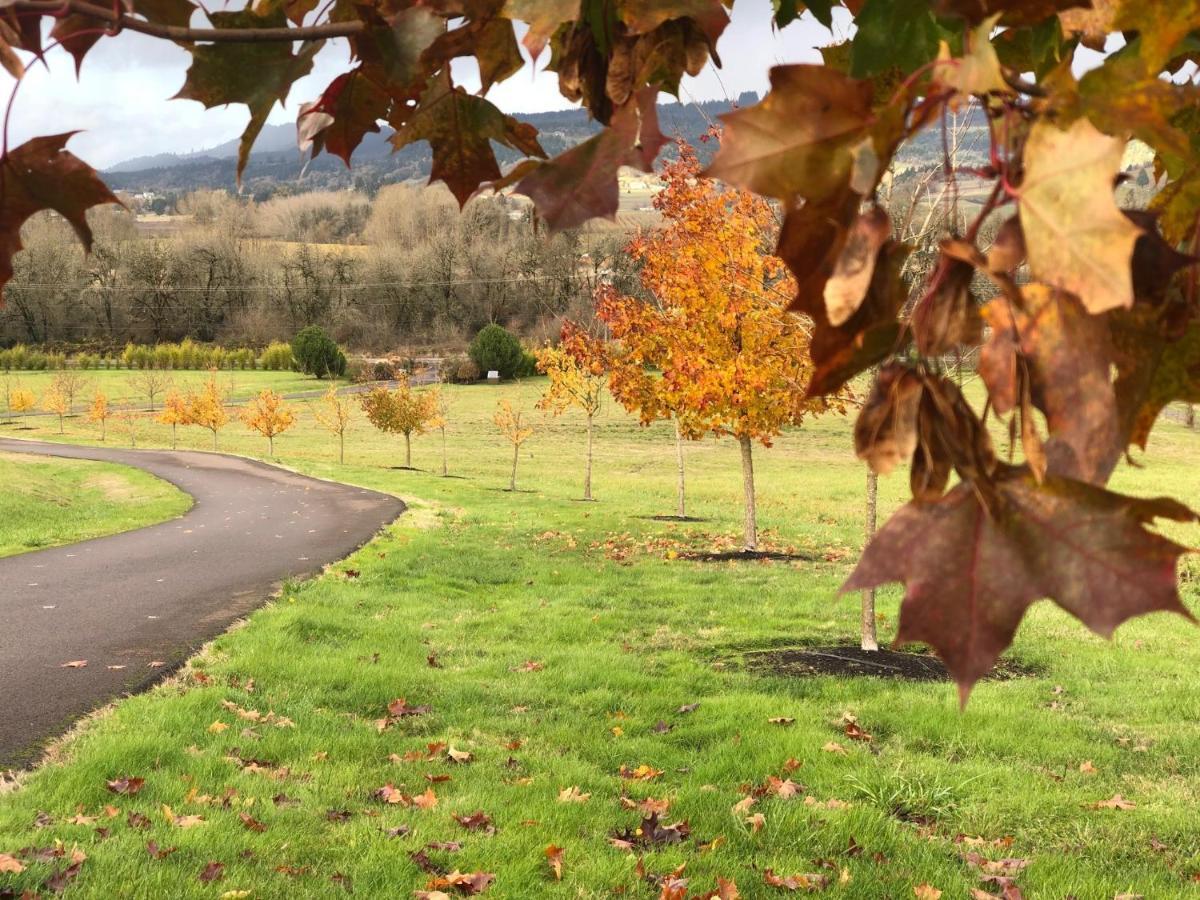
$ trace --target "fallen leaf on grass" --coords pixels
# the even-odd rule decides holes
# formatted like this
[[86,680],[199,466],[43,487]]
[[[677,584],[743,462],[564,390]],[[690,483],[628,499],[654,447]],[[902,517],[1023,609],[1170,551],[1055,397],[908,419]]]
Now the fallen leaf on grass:
[[11,855],[0,853],[0,873],[4,873],[19,874],[25,870],[25,866],[21,862]]
[[70,668],[75,669],[87,667],[89,661],[85,660],[75,660],[66,662],[60,665],[61,668]]
[[511,671],[518,672],[533,672],[542,671],[544,668],[544,664],[534,660],[526,660],[525,662],[511,669]]
[[792,717],[774,717],[768,718],[768,723],[783,726],[789,726],[795,723],[795,719]]
[[752,796],[747,796],[732,806],[731,810],[736,816],[746,812],[752,806],[757,802],[756,798]]
[[544,853],[556,881],[560,881],[562,877],[563,859],[564,849],[553,844],[545,848]]
[[938,900],[942,895],[942,891],[934,887],[927,883],[923,883],[913,888],[914,896],[919,900]]
[[1106,809],[1129,810],[1136,808],[1136,803],[1125,799],[1120,794],[1116,794],[1110,799],[1097,802],[1090,806],[1094,809]]
[[621,766],[618,774],[623,778],[631,780],[650,780],[658,777],[663,774],[663,770],[657,770],[646,764],[641,764],[635,768],[631,769],[624,765]]
[[746,824],[750,826],[751,830],[751,833],[758,833],[765,825],[765,816],[760,813],[750,815],[750,816],[745,819]]
[[581,792],[578,786],[572,786],[568,788],[561,789],[558,795],[558,802],[569,803],[586,803],[591,796],[591,793],[585,793]]
[[838,742],[830,741],[825,744],[821,749],[826,752],[842,754],[846,754],[848,752],[846,748]]
[[239,818],[244,828],[257,833],[265,832],[266,828],[265,824],[245,812],[239,813]]
[[476,831],[481,832],[487,835],[491,835],[495,833],[495,829],[491,817],[481,810],[475,812],[467,815],[452,814],[452,818],[468,831]]
[[[449,874],[432,879],[426,884],[429,890],[437,891],[445,887],[452,888],[463,894],[473,895],[483,893],[497,876],[493,873],[482,872],[464,873],[455,870]],[[433,900],[429,894],[425,894],[426,900]],[[421,896],[421,892],[416,892],[416,896]]]
[[763,874],[764,882],[769,886],[789,891],[821,891],[828,885],[828,877],[822,874],[805,873],[788,876],[777,876],[772,869],[767,867]]
[[106,782],[107,788],[110,792],[125,795],[130,795],[138,793],[144,785],[144,778],[130,778],[126,777],[112,780]]
[[699,707],[701,703],[697,702],[695,703],[687,704],[680,706],[677,710],[677,714],[688,714],[696,711]]
[[204,866],[198,877],[201,882],[208,883],[223,878],[224,864],[216,861],[211,861]]
[[173,853],[177,851],[178,847],[161,848],[154,840],[150,840],[146,845],[146,849],[150,856],[156,860],[161,860]]
[[211,733],[219,733],[223,732],[229,728],[229,725],[218,720],[208,726],[207,731]]
[[1091,760],[1086,760],[1080,764],[1079,769],[1080,773],[1089,775],[1096,774],[1098,770]]
[[473,759],[473,755],[469,752],[458,750],[451,745],[447,748],[447,758],[452,762],[461,764],[470,763]]
[[53,893],[62,893],[77,876],[81,870],[82,862],[77,862],[63,869],[55,871],[51,876],[46,879],[43,886]]

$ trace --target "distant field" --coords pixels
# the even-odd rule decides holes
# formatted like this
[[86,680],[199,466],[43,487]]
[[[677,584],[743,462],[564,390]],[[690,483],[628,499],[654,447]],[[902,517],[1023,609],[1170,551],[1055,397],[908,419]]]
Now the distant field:
[[[331,382],[292,371],[222,370],[217,373],[218,381],[229,388],[231,400],[243,400],[265,388],[270,388],[281,394],[325,390]],[[136,371],[95,369],[79,372],[88,381],[88,385],[76,398],[75,407],[77,411],[86,410],[96,389],[104,391],[111,402],[129,402],[146,403],[146,396],[136,384]],[[0,412],[3,404],[3,388],[6,377],[13,389],[19,386],[33,391],[40,399],[56,374],[52,371],[14,372],[0,374]],[[209,376],[205,371],[185,370],[165,373],[179,390],[184,391],[197,386]],[[157,407],[161,401],[162,392],[154,399]],[[343,379],[335,383],[345,384]]]
[[61,459],[0,452],[0,557],[46,548],[142,527],[182,514],[189,508],[192,499],[168,483],[137,469],[101,462]]

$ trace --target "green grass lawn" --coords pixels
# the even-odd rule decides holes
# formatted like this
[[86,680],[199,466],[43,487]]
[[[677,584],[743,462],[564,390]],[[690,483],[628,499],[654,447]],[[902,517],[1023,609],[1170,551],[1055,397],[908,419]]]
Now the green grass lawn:
[[[740,533],[737,446],[714,440],[688,447],[690,513],[708,521],[683,525],[645,518],[673,511],[674,452],[667,426],[644,429],[610,406],[597,433],[596,503],[580,503],[583,422],[574,416],[542,422],[521,453],[518,494],[505,493],[510,452],[489,421],[500,397],[532,406],[541,383],[451,389],[450,479],[439,478],[439,437],[414,441],[416,472],[398,470],[402,445],[358,423],[339,467],[334,443],[302,409],[302,427],[275,440],[279,460],[298,470],[398,493],[412,509],[368,546],[321,578],[298,586],[213,643],[179,677],[91,722],[0,801],[0,854],[61,844],[65,859],[21,857],[25,871],[0,875],[0,890],[34,890],[77,849],[86,855],[68,897],[250,897],[410,896],[435,877],[421,868],[496,873],[487,898],[658,898],[661,889],[643,876],[682,870],[695,896],[733,878],[746,898],[779,896],[763,873],[825,875],[830,897],[909,898],[924,883],[960,899],[976,887],[1000,894],[969,861],[1027,860],[992,868],[1013,873],[1026,898],[1200,897],[1200,702],[1195,691],[1200,632],[1178,617],[1152,616],[1126,626],[1105,643],[1046,603],[1036,607],[1007,657],[1031,675],[981,683],[962,713],[952,684],[773,675],[752,664],[767,650],[856,641],[857,601],[836,595],[860,548],[864,469],[851,457],[848,419],[817,420],[758,454],[761,517],[767,544],[806,556],[791,562],[701,563],[679,558],[687,549],[725,546]],[[1116,486],[1141,495],[1172,491],[1200,506],[1194,463],[1199,435],[1165,423],[1141,468],[1124,468]],[[625,852],[609,838],[637,827],[649,799],[669,806],[662,822],[688,821],[688,839]],[[220,435],[223,449],[263,455],[267,443],[233,424]],[[378,726],[398,697],[429,711]],[[880,598],[880,630],[894,632],[897,589]],[[904,478],[896,475],[881,485],[885,511],[902,502]],[[544,853],[549,844],[563,848],[562,881],[555,881]],[[452,816],[488,815],[496,832],[467,829]],[[107,780],[145,778],[137,794],[111,793]],[[846,713],[874,737],[867,743],[845,735]],[[457,764],[427,745],[444,743],[472,757]],[[1188,562],[1184,598],[1196,609],[1195,567]],[[91,429],[69,422],[66,440],[89,440]],[[209,434],[189,428],[187,446],[207,447]],[[220,881],[198,877],[213,862],[222,864]],[[405,805],[430,789],[436,807]],[[1133,808],[1095,806],[1120,794]],[[1197,533],[1181,526],[1172,535],[1194,544]],[[156,426],[138,444],[168,439]],[[157,860],[146,842],[175,851]],[[58,439],[47,422],[33,436]],[[575,787],[585,802],[559,799]]]
[[184,513],[192,503],[189,497],[168,483],[140,470],[108,463],[0,453],[0,539],[0,557],[52,547],[146,526]]
[[[286,371],[235,371],[220,371],[217,378],[230,388],[232,400],[243,400],[267,387],[281,394],[324,390],[330,382],[296,372]],[[77,411],[86,411],[95,389],[103,390],[113,404],[130,402],[146,405],[147,398],[135,380],[136,373],[128,370],[85,370],[78,373],[88,381],[87,387],[76,396],[75,407]],[[3,403],[3,383],[6,378],[12,388],[23,387],[33,392],[40,401],[55,375],[52,371],[16,371],[8,373],[0,373],[0,404]],[[180,392],[196,388],[209,374],[204,371],[163,372]],[[155,400],[155,407],[159,407],[164,392],[160,391]]]

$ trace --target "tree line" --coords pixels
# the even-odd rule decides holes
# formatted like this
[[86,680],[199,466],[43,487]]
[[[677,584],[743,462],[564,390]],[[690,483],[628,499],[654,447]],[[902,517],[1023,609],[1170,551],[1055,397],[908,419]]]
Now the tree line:
[[26,250],[17,256],[0,318],[0,347],[21,343],[119,353],[127,343],[159,344],[186,339],[230,345],[264,346],[310,325],[322,325],[339,343],[366,351],[463,346],[482,326],[497,322],[528,334],[553,333],[561,316],[577,313],[601,281],[628,282],[633,265],[620,251],[626,238],[616,228],[598,227],[547,236],[535,229],[527,207],[503,196],[476,199],[461,216],[452,197],[444,191],[397,184],[372,199],[354,192],[314,193],[256,203],[216,191],[191,194],[180,203],[183,216],[141,226],[129,212],[111,206],[91,210],[88,220],[96,236],[92,254],[80,253],[68,222],[51,212],[32,218],[21,232]]

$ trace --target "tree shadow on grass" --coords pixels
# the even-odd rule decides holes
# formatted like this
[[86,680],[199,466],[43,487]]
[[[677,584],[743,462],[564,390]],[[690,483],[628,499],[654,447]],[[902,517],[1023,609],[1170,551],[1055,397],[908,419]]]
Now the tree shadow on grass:
[[[856,645],[847,644],[797,649],[777,649],[748,652],[745,658],[747,668],[754,673],[792,677],[832,676],[847,677],[871,677],[918,682],[949,682],[953,680],[942,661],[930,652],[910,652],[885,649],[867,651]],[[1034,669],[1010,659],[1001,659],[986,679],[1003,681],[1036,674]]]
[[799,561],[812,562],[817,561],[821,558],[813,554],[801,553],[790,553],[778,551],[761,551],[739,550],[738,551],[704,552],[692,552],[680,554],[679,558],[684,560],[698,562],[734,562],[743,561],[747,562],[766,561]]
[[667,515],[650,515],[636,516],[635,518],[642,520],[664,522],[691,523],[699,523],[711,521],[710,519],[690,516]]

